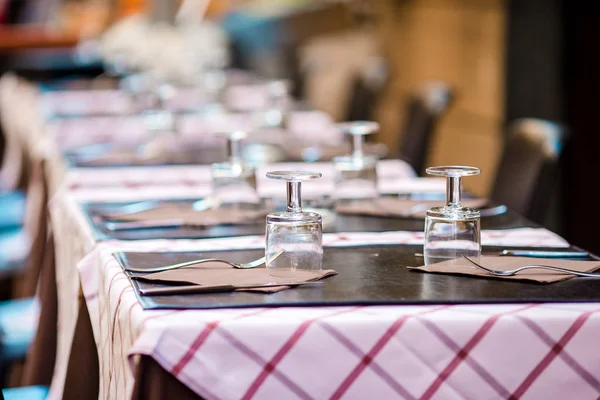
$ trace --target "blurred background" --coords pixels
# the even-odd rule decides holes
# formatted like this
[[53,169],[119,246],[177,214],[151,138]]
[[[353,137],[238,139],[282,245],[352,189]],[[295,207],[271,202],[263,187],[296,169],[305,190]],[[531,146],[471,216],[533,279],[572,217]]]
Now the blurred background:
[[[566,130],[567,140],[559,141],[553,151],[560,158],[559,173],[554,174],[544,195],[549,205],[540,206],[537,221],[565,236],[571,242],[596,252],[600,251],[594,232],[600,218],[593,208],[593,183],[600,170],[595,152],[600,143],[595,125],[599,62],[594,47],[599,32],[593,11],[580,3],[561,0],[392,0],[358,1],[259,0],[251,1],[219,0],[0,0],[0,72],[13,71],[26,78],[44,83],[64,79],[105,77],[106,65],[99,56],[104,32],[135,15],[146,15],[157,28],[200,18],[218,24],[228,35],[232,68],[248,69],[263,77],[291,79],[295,97],[339,120],[373,119],[382,125],[376,140],[386,145],[389,157],[399,157],[410,145],[425,148],[423,157],[410,162],[420,173],[429,165],[459,164],[481,167],[482,175],[465,181],[465,187],[476,195],[492,196],[500,178],[498,173],[511,123],[522,118],[544,119]],[[421,129],[431,133],[419,143],[407,143],[408,133]],[[510,187],[510,180],[528,172],[513,163],[513,170],[504,185]],[[427,111],[429,118],[416,118],[420,105]],[[132,46],[144,46],[143,40]],[[513,191],[522,190],[516,183]]]

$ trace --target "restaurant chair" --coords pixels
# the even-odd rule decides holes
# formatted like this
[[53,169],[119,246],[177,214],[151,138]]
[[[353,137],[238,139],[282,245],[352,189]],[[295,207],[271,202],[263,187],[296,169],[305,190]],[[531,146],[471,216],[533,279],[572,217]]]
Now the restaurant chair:
[[378,57],[373,57],[365,66],[359,75],[353,81],[351,85],[349,100],[346,111],[345,121],[374,120],[374,111],[384,87],[389,79],[388,65],[385,59]]
[[15,121],[15,116],[3,115],[9,109],[8,104],[14,101],[14,94],[19,87],[20,81],[14,74],[4,74],[0,79],[0,126],[2,130],[3,147],[2,162],[0,169],[0,232],[6,228],[13,228],[21,226],[24,218],[24,211],[25,197],[23,192],[19,189],[24,173],[23,153],[19,144],[15,137],[18,135],[18,121]]
[[567,137],[565,129],[557,124],[546,120],[526,118],[516,120],[509,125],[505,144],[492,191],[491,198],[494,202],[505,205],[512,210],[537,223],[543,223],[551,203],[552,196],[556,187],[559,176],[561,154]]
[[454,89],[449,85],[443,82],[427,82],[418,88],[415,92],[411,93],[405,106],[404,121],[401,127],[400,146],[398,157],[410,164],[417,174],[422,174],[425,166],[426,158],[431,139],[435,131],[438,122],[441,118],[448,110],[452,103],[455,97]]
[[42,400],[46,399],[50,388],[43,386],[30,386],[28,387],[22,387],[2,389],[3,400]]
[[[40,160],[32,160],[27,195],[27,218],[22,229],[19,233],[19,240],[5,245],[0,236],[0,247],[1,255],[14,263],[12,280],[13,284],[12,297],[18,298],[0,303],[0,367],[4,373],[11,363],[24,360],[28,349],[34,338],[38,323],[38,304],[34,297],[36,290],[42,266],[47,239],[47,190],[44,178],[44,163]],[[6,269],[5,262],[0,268]]]

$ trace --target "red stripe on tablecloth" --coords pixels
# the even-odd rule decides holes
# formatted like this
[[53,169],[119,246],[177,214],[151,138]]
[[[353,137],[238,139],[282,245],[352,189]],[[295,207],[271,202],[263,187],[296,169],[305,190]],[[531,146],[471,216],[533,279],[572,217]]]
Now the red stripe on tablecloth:
[[[177,376],[180,372],[189,362],[192,358],[195,353],[201,346],[206,340],[222,320],[220,321],[213,321],[207,324],[200,334],[196,337],[192,344],[184,355],[175,365],[171,371],[173,375]],[[232,319],[237,319],[255,315],[268,311],[270,309],[261,309],[255,311],[237,316]]]
[[519,399],[531,386],[541,374],[549,365],[562,351],[566,345],[580,329],[587,320],[595,311],[589,311],[580,315],[566,332],[554,346],[550,350],[542,360],[532,371],[510,397],[510,399]]
[[[245,345],[234,336],[219,326],[215,331],[228,341],[236,348],[257,364],[263,366],[267,364],[267,361],[247,346]],[[297,385],[283,373],[277,370],[273,370],[272,375],[278,379],[300,398],[307,399],[311,399],[310,395]]]
[[209,323],[208,323],[202,331],[195,339],[184,355],[175,365],[172,370],[172,374],[176,376],[180,373],[183,368],[187,365],[192,358],[195,353],[201,346],[205,341],[213,330],[217,327],[219,321],[214,321]]
[[136,300],[130,307],[128,311],[128,322],[129,336],[129,340],[130,346],[134,344],[133,343],[135,339],[133,336],[132,316],[132,313],[133,309],[136,305],[141,307],[140,303]]
[[[373,360],[370,364],[370,366],[374,372],[378,375],[400,396],[405,399],[412,399],[416,398],[413,396],[377,363]],[[320,326],[323,328],[341,343],[351,352],[363,360],[366,354],[357,346],[339,331],[330,325],[325,323],[320,323]]]
[[[503,398],[507,398],[511,392],[507,389],[499,382],[481,365],[474,359],[469,357],[465,361],[479,376]],[[442,342],[449,348],[458,354],[461,350],[459,345],[455,342],[444,332],[436,325],[431,321],[419,319],[430,332],[431,332]]]
[[538,304],[530,304],[515,310],[507,311],[490,317],[467,343],[455,356],[454,358],[438,376],[434,382],[429,387],[420,398],[421,400],[430,399],[436,392],[443,383],[456,369],[465,358],[468,357],[469,353],[485,336],[496,322],[503,316],[504,316],[538,306]]
[[[117,278],[126,279],[128,278],[124,275],[119,273],[116,273],[110,280],[107,292],[108,305],[103,309],[101,308],[99,311],[99,320],[101,321],[102,318],[106,309],[110,307],[110,296],[113,284],[119,280],[114,280]],[[105,269],[110,262],[110,261],[103,265]]]
[[[568,365],[584,380],[597,391],[600,392],[600,381],[597,379],[579,363],[564,350],[559,354],[563,361]],[[517,317],[529,328],[543,341],[552,349],[557,343],[538,325],[533,321],[528,318],[521,316]]]
[[[111,337],[112,350],[109,358],[114,358],[114,348],[116,329],[118,325],[119,328],[119,332],[121,347],[121,353],[120,355],[123,359],[122,348],[123,350],[122,341],[122,329],[118,315],[119,310],[123,295],[128,289],[132,291],[134,290],[131,286],[127,286],[123,288],[118,297],[117,303],[115,307],[114,313],[114,317],[112,323],[112,332]],[[109,389],[111,385],[113,373],[113,368],[109,368]],[[118,373],[115,382],[115,391],[118,386]],[[123,369],[126,361],[122,360]]]
[[443,305],[445,306],[438,307],[414,314],[410,315],[405,315],[397,319],[387,330],[384,334],[375,344],[367,354],[362,358],[360,362],[350,373],[330,398],[331,399],[340,399],[344,394],[365,369],[366,367],[370,365],[375,356],[380,352],[387,343],[402,326],[406,321],[414,317],[439,311],[452,307],[449,305]]
[[256,392],[269,375],[274,371],[277,365],[283,358],[294,346],[310,326],[315,322],[321,319],[347,313],[363,307],[355,307],[353,308],[344,310],[340,310],[330,314],[325,315],[303,322],[268,363],[264,365],[263,369],[259,375],[250,386],[242,398],[243,399],[249,399],[253,397]]
[[[115,274],[111,279],[109,283],[107,294],[105,307],[102,307],[102,304],[99,304],[100,309],[98,314],[99,318],[98,322],[100,327],[103,326],[102,321],[105,312],[110,313],[110,296],[112,289],[114,283],[119,280],[115,279],[120,277],[124,279],[128,279],[123,275],[119,274]],[[109,343],[111,339],[110,335],[107,332],[106,339],[100,343],[100,354],[104,354],[107,343]],[[104,369],[105,363],[100,363],[100,372],[101,376],[104,376]],[[109,371],[109,379],[111,376],[110,369]],[[108,261],[104,266],[108,265]]]

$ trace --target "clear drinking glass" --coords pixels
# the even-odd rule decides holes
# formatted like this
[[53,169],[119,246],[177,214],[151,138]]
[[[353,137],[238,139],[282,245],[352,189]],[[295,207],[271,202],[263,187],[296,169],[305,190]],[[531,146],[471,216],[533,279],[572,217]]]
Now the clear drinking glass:
[[466,208],[460,204],[461,192],[461,177],[480,174],[480,168],[465,166],[442,166],[427,168],[426,172],[431,175],[447,177],[447,204],[442,207],[433,207],[426,212],[425,229],[424,256],[425,265],[458,258],[463,254],[471,258],[478,259],[481,254],[480,231],[480,213],[478,209]]
[[255,170],[244,163],[241,157],[241,141],[247,137],[246,131],[235,130],[231,132],[217,135],[227,138],[227,145],[228,161],[221,163],[216,163],[211,165],[213,188],[213,195],[217,198],[224,204],[234,204],[247,203],[256,204],[261,201],[256,189],[256,181]]
[[[313,212],[303,212],[301,206],[301,181],[321,178],[321,173],[302,171],[276,171],[267,173],[267,178],[285,180],[287,187],[287,211],[271,213],[266,217],[266,264],[272,276],[284,277],[290,279],[301,278],[304,271],[320,271],[322,267],[323,250],[322,245],[322,218],[320,214]],[[273,256],[281,250],[285,250],[283,254],[273,260]]]
[[288,80],[281,79],[283,80],[275,80],[266,84],[266,87],[268,99],[267,110],[265,114],[265,121],[268,126],[272,127],[287,128],[287,121],[290,107],[289,100],[289,94],[291,87],[291,82]]
[[338,124],[337,126],[343,133],[351,136],[352,140],[352,152],[350,156],[334,157],[335,177],[335,189],[333,197],[337,200],[348,200],[357,199],[374,198],[378,196],[377,185],[377,173],[376,169],[377,161],[376,157],[364,154],[363,146],[365,136],[375,133],[379,130],[379,124],[371,121],[356,121]]

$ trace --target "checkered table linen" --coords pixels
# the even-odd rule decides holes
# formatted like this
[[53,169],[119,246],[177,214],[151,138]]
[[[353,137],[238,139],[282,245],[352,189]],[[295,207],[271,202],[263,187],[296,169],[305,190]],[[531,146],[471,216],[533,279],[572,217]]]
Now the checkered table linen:
[[557,398],[597,399],[600,394],[600,347],[593,346],[600,326],[600,304],[558,304],[383,306],[144,311],[137,300],[131,285],[112,255],[113,251],[142,251],[218,249],[227,246],[225,241],[163,241],[151,243],[103,243],[85,257],[78,265],[101,360],[101,398],[128,398],[133,386],[132,369],[141,354],[150,356],[192,390],[207,399],[278,398],[320,399],[324,398],[477,399],[520,398],[524,399]]

